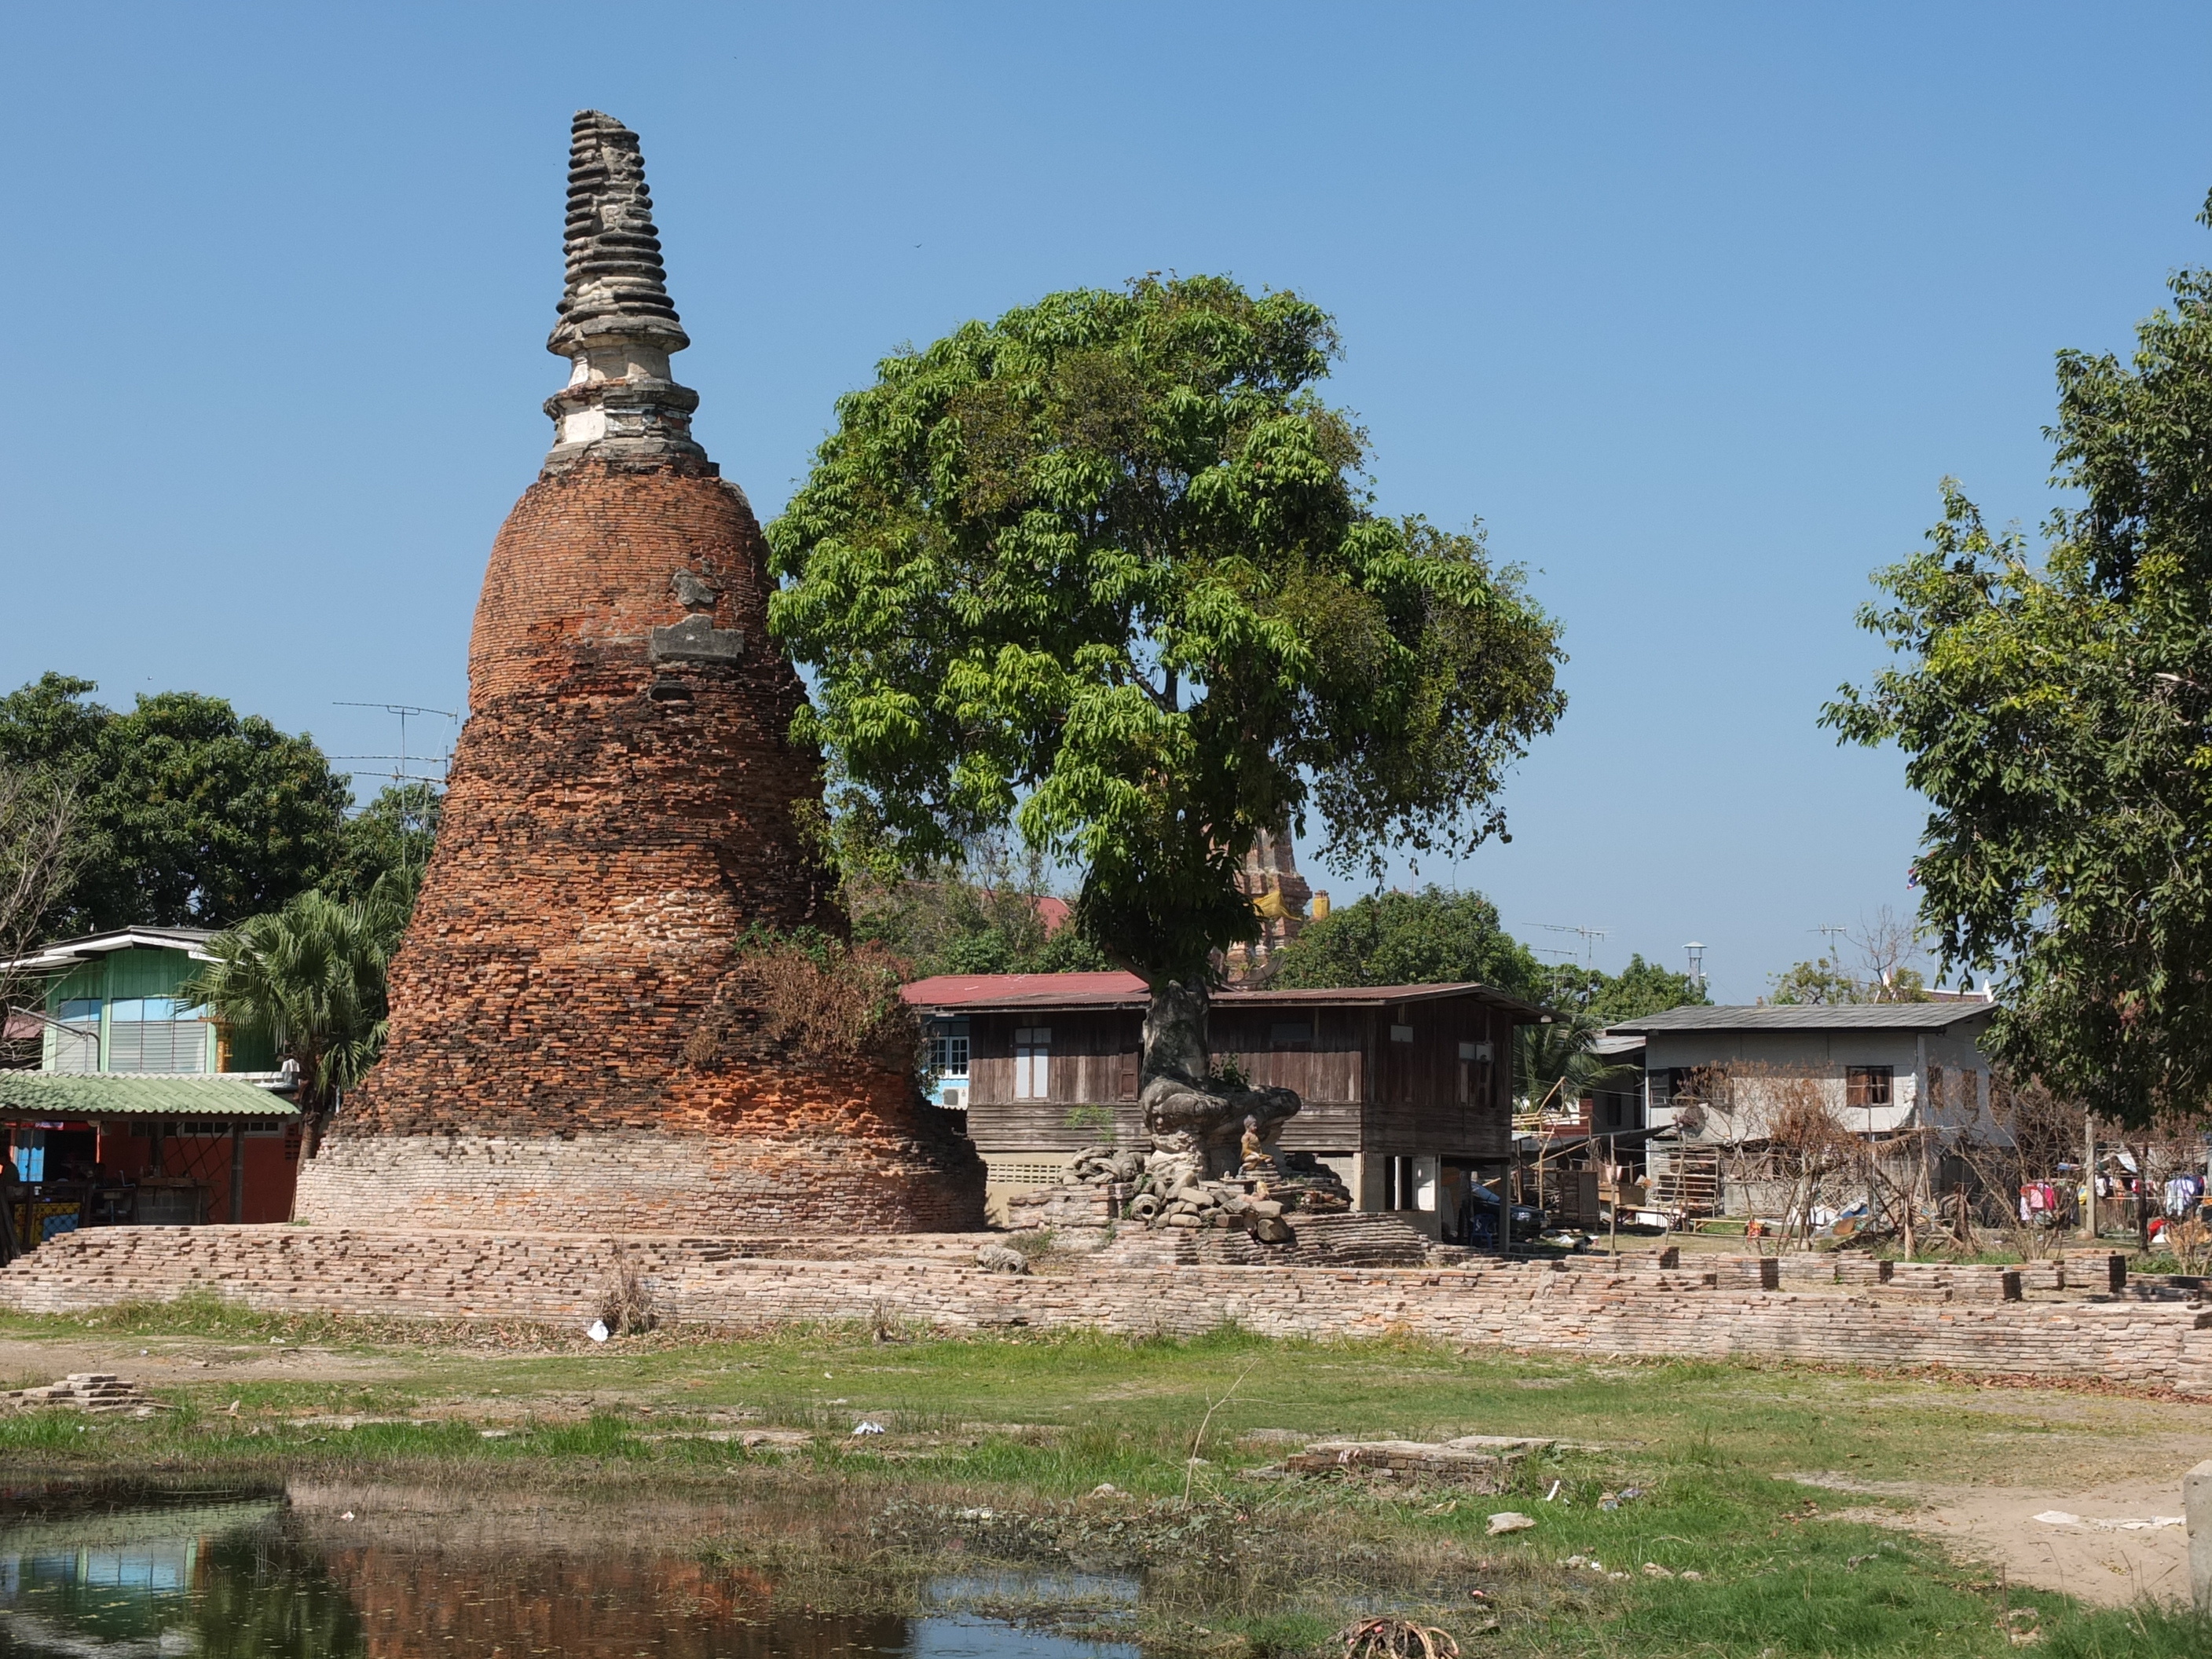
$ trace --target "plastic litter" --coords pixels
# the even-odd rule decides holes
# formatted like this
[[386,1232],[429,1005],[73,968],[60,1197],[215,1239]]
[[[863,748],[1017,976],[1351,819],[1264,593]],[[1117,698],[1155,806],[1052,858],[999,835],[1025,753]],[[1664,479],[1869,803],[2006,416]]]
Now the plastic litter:
[[610,1340],[611,1333],[604,1321],[595,1320],[586,1329],[586,1334],[589,1339],[596,1343],[603,1343]]
[[1487,1535],[1495,1536],[1534,1528],[1537,1523],[1534,1518],[1520,1512],[1507,1511],[1492,1514],[1488,1517]]
[[857,1424],[852,1433],[856,1436],[881,1435],[886,1431],[882,1425],[870,1420],[864,1420]]
[[1563,1484],[1563,1480],[1554,1480],[1543,1501],[1551,1502],[1556,1499]]
[[2081,1518],[2076,1514],[2061,1510],[2052,1510],[2039,1513],[2033,1517],[2038,1522],[2052,1525],[2079,1525]]

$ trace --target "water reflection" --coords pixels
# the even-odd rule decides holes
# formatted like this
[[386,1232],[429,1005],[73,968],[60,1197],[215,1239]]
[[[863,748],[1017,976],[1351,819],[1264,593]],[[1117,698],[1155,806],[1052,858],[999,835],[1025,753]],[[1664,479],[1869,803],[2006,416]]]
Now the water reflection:
[[1134,1647],[1079,1643],[949,1608],[1127,1601],[1134,1584],[1065,1574],[942,1580],[927,1597],[924,1617],[847,1616],[778,1604],[775,1585],[747,1570],[707,1565],[663,1535],[659,1547],[556,1547],[501,1516],[478,1547],[452,1549],[410,1543],[404,1529],[347,1527],[352,1517],[296,1507],[281,1492],[125,1493],[60,1486],[0,1487],[0,1654],[76,1659],[212,1659],[278,1655],[306,1659],[459,1659],[591,1656],[599,1659],[840,1659],[881,1654],[921,1659],[1136,1659]]

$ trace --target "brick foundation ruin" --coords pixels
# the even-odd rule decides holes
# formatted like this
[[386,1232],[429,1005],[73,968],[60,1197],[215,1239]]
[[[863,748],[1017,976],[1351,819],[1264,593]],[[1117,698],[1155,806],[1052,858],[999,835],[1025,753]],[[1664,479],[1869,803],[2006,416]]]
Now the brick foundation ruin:
[[1747,1258],[1650,1255],[1424,1267],[1115,1264],[1078,1256],[1060,1270],[1019,1276],[982,1270],[973,1255],[992,1234],[884,1240],[431,1231],[397,1239],[383,1230],[268,1227],[100,1228],[61,1235],[0,1273],[0,1307],[51,1314],[201,1292],[272,1312],[581,1324],[593,1317],[623,1265],[641,1275],[663,1322],[721,1328],[893,1319],[944,1332],[1080,1328],[1194,1337],[1228,1322],[1263,1335],[1312,1338],[1416,1337],[1468,1345],[1588,1355],[1782,1359],[1875,1368],[1939,1367],[1966,1373],[2112,1384],[2212,1398],[2212,1312],[2185,1291],[2149,1285],[2112,1291],[2106,1258],[2019,1270],[1882,1263],[1860,1257]]
[[295,1215],[307,1223],[415,1227],[494,1224],[565,1231],[923,1230],[981,1226],[984,1170],[971,1146],[921,1099],[903,1054],[809,1052],[765,1019],[759,957],[742,949],[750,930],[842,927],[793,813],[820,800],[817,758],[787,741],[804,690],[767,635],[765,543],[748,502],[690,437],[696,394],[668,380],[668,355],[689,343],[666,295],[635,136],[601,114],[577,117],[571,167],[568,289],[550,349],[573,362],[571,382],[547,404],[558,435],[542,475],[512,511],[494,546],[471,641],[471,716],[455,751],[435,850],[391,979],[391,1031],[383,1058],[301,1171]]

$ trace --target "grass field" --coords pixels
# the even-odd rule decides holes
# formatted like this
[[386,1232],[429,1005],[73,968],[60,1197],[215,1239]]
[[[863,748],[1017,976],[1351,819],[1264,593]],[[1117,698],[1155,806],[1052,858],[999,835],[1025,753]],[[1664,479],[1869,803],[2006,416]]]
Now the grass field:
[[[2212,1628],[2171,1607],[2093,1606],[2017,1583],[1911,1530],[1916,1492],[1978,1490],[2026,1469],[2059,1486],[2134,1468],[2179,1479],[2212,1407],[1780,1367],[1571,1361],[1419,1345],[1279,1343],[1228,1330],[1190,1342],[1065,1335],[959,1340],[838,1330],[708,1342],[657,1334],[597,1347],[566,1337],[433,1333],[262,1317],[202,1303],[61,1319],[0,1319],[0,1362],[10,1387],[98,1365],[140,1377],[172,1410],[146,1420],[47,1412],[0,1419],[0,1462],[10,1473],[398,1483],[453,1492],[678,1496],[780,1519],[713,1528],[682,1545],[805,1585],[813,1604],[896,1599],[956,1559],[1142,1572],[1139,1629],[1149,1644],[1233,1653],[1308,1651],[1356,1613],[1395,1610],[1451,1631],[1472,1653],[1715,1656],[1997,1654],[2212,1656]],[[1286,1448],[1309,1435],[1432,1439],[1478,1431],[1573,1442],[1522,1463],[1502,1493],[1269,1474]],[[1491,1538],[1487,1517],[1510,1509],[1536,1517],[1532,1530]],[[750,1449],[745,1433],[811,1431]]]

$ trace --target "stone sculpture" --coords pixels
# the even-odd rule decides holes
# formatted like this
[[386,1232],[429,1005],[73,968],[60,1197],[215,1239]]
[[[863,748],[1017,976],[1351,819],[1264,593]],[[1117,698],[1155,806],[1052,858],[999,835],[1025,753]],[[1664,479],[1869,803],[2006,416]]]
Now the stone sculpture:
[[1299,1097],[1291,1090],[1273,1086],[1254,1088],[1212,1071],[1205,1036],[1203,993],[1195,988],[1173,985],[1156,988],[1145,1018],[1139,1097],[1146,1130],[1160,1152],[1196,1155],[1203,1176],[1224,1176],[1238,1166],[1240,1134],[1249,1120],[1262,1143],[1271,1145],[1279,1138],[1282,1124],[1300,1109]]

